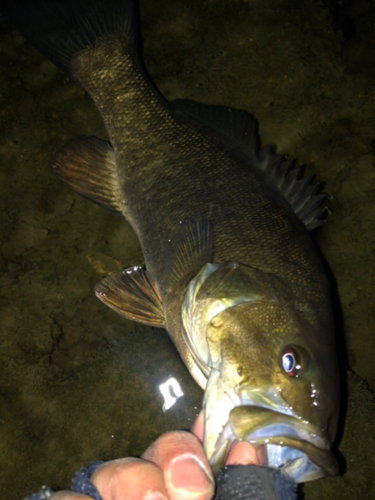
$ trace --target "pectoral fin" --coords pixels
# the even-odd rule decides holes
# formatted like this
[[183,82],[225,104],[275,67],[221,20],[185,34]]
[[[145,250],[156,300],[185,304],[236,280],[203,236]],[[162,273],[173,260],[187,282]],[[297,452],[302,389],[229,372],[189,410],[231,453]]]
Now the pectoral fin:
[[176,283],[180,288],[185,288],[189,282],[208,262],[212,262],[214,253],[214,238],[212,226],[208,217],[192,218],[188,218],[182,221],[171,236],[167,250],[168,260],[170,267],[170,281]]
[[80,136],[69,141],[55,153],[53,160],[53,167],[57,176],[74,191],[83,197],[116,214],[124,214],[123,204],[121,200],[120,185],[117,175],[116,161],[112,147],[109,143],[93,137]]
[[164,327],[164,319],[161,298],[157,288],[152,279],[145,270],[140,267],[132,267],[121,271],[103,279],[95,288],[96,296],[103,302],[121,315],[130,320],[156,327]]

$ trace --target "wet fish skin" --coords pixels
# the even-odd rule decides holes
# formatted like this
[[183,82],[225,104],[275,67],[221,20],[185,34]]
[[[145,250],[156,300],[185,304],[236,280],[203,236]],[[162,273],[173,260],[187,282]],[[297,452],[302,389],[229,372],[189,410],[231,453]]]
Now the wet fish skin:
[[[31,8],[29,2],[23,0],[9,3],[8,12],[18,28],[33,45],[82,86],[90,95],[101,113],[111,145],[97,139],[84,137],[73,140],[56,153],[53,165],[58,176],[79,194],[114,212],[123,214],[134,228],[143,249],[147,271],[137,267],[105,279],[95,290],[100,299],[128,318],[156,326],[165,326],[190,372],[205,391],[205,448],[210,458],[220,466],[218,443],[225,449],[229,441],[221,441],[223,428],[228,424],[232,438],[231,411],[236,406],[249,405],[261,409],[267,407],[290,423],[289,417],[310,423],[305,438],[325,449],[330,448],[336,433],[339,403],[338,377],[329,286],[324,270],[307,230],[319,226],[322,201],[310,179],[299,181],[300,171],[267,148],[259,149],[256,123],[250,115],[242,111],[184,101],[167,102],[150,81],[139,54],[136,31],[134,2],[115,0],[36,1]],[[288,348],[287,355],[297,357],[302,369],[289,377],[283,368],[283,356]],[[309,476],[298,471],[293,476],[297,482]],[[321,474],[326,473],[323,463],[318,463]]]

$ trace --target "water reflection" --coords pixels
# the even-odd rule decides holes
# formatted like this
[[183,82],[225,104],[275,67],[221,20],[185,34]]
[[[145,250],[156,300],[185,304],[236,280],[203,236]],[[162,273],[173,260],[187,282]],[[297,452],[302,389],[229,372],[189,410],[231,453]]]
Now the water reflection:
[[182,390],[178,381],[174,377],[170,377],[167,381],[159,385],[159,389],[164,399],[163,407],[163,411],[169,410],[175,403],[177,399],[183,396],[184,394]]

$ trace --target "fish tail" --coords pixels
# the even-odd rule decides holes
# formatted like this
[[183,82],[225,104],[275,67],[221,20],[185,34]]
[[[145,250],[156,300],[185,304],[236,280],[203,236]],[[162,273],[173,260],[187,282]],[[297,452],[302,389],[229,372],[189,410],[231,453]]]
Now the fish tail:
[[127,50],[135,55],[139,52],[138,17],[138,3],[134,0],[8,0],[5,9],[8,16],[17,29],[31,45],[45,56],[62,71],[75,80],[72,68],[72,62],[76,54],[87,48],[95,46],[98,41],[113,35],[122,35],[127,41]]

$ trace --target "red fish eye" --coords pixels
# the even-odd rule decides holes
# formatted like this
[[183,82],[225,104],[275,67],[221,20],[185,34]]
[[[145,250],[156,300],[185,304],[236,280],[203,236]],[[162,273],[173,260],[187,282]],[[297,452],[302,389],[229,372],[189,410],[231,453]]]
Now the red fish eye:
[[292,347],[287,347],[282,351],[281,362],[281,366],[284,371],[288,376],[293,377],[298,377],[299,373],[301,369],[301,364],[300,357],[297,350]]

